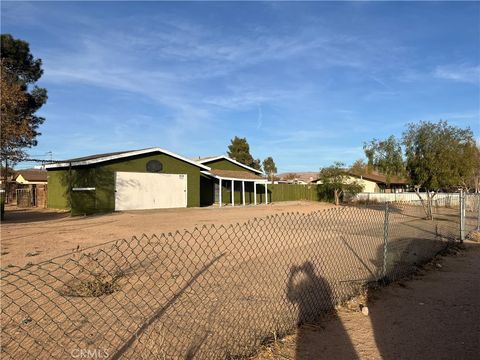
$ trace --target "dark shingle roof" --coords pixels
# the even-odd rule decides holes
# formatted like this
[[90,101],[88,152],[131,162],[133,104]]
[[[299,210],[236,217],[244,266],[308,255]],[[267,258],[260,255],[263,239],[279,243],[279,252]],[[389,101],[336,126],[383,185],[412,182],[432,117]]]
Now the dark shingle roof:
[[238,179],[257,180],[265,180],[265,179],[251,172],[246,171],[226,170],[216,169],[212,169],[211,168],[210,173],[217,176],[228,178]]
[[[352,172],[350,172],[350,175],[357,177],[362,177],[363,179],[372,181],[378,183],[387,183],[386,175],[375,172],[364,174],[360,174]],[[390,183],[391,184],[407,184],[408,182],[407,178],[403,178],[396,176],[391,176]]]
[[[118,155],[128,153],[134,151],[138,151],[136,150],[126,150],[128,151],[123,151],[107,153],[97,154],[87,156],[83,157],[68,159],[64,160],[64,162],[76,162],[83,161],[92,160],[100,158]],[[146,149],[140,149],[143,150],[148,150]]]
[[20,170],[16,171],[15,175],[15,179],[20,175],[26,180],[30,182],[47,182],[47,171],[38,169],[26,169],[24,170]]
[[139,156],[151,153],[162,153],[206,170],[211,170],[208,166],[203,165],[199,162],[193,161],[184,157],[164,149],[157,147],[149,148],[135,150],[123,151],[99,154],[65,160],[63,161],[57,161],[51,164],[45,166],[47,170],[58,168],[64,168],[72,166],[81,166],[88,165],[135,156]]

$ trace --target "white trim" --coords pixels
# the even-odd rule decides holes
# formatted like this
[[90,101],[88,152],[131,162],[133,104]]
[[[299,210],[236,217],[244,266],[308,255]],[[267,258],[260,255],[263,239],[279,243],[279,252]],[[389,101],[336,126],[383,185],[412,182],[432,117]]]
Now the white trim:
[[45,165],[46,169],[60,168],[72,166],[81,166],[99,163],[133,156],[151,153],[160,152],[183,161],[207,170],[211,168],[207,166],[195,161],[186,158],[179,155],[163,149],[158,147],[153,147],[155,148],[151,148],[126,152],[119,154],[101,157],[95,159],[76,161],[66,161],[62,163],[58,163]]
[[245,206],[245,181],[242,180],[242,205]]
[[204,163],[213,161],[221,159],[224,159],[233,163],[237,165],[245,168],[251,171],[255,172],[259,174],[264,174],[262,171],[255,169],[239,162],[224,155],[223,155],[215,157],[209,158],[208,158],[197,161],[197,163],[203,164]]
[[234,206],[234,181],[232,178],[231,183],[231,204],[233,208]]
[[268,192],[267,185],[268,187],[268,183],[269,182],[265,183],[265,204],[268,204]]
[[262,183],[268,183],[269,180],[268,179],[262,180],[264,179],[254,179],[240,178],[236,178],[220,176],[213,174],[207,171],[201,171],[201,173],[206,175],[211,176],[217,179],[227,180],[242,181]]
[[222,179],[219,179],[219,207],[222,207]]
[[94,187],[76,187],[71,189],[73,190],[71,191],[94,191],[97,189]]

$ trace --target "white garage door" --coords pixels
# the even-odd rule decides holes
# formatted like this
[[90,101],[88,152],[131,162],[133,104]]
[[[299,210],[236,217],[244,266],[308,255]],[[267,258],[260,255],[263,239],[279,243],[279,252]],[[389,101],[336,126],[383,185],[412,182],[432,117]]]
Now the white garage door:
[[130,210],[149,209],[172,208],[187,207],[187,175],[183,174],[168,174],[146,173],[124,172],[116,172],[115,187],[115,210]]

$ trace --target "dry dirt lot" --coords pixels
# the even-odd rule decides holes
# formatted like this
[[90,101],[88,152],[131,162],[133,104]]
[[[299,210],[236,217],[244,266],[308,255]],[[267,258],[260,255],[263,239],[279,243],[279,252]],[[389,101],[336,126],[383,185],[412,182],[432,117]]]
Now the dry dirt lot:
[[295,212],[306,213],[335,206],[325,203],[296,201],[244,207],[215,207],[121,212],[85,217],[70,217],[69,213],[54,211],[46,209],[21,209],[14,207],[7,207],[5,219],[1,225],[1,267],[9,265],[23,266],[29,263],[37,263],[76,250],[85,248],[118,239],[129,239],[133,236],[150,235],[176,231],[189,230],[209,224],[222,225],[245,222],[256,217],[259,218],[284,212]]
[[370,293],[364,304],[368,304],[369,313],[367,317],[359,311],[350,311],[343,307],[339,307],[336,312],[326,316],[316,324],[302,327],[293,335],[287,337],[266,348],[253,360],[290,359],[430,359],[478,359],[480,352],[480,243],[466,243],[466,252],[451,254],[443,258],[438,258],[409,281],[403,281]]
[[[75,252],[68,256],[22,269],[7,267],[2,270],[2,354],[4,358],[66,358],[78,349],[105,350],[114,358],[218,359],[251,354],[266,338],[290,331],[298,320],[313,317],[354,294],[363,284],[378,280],[382,275],[395,277],[445,247],[445,241],[438,234],[438,224],[423,219],[422,209],[418,206],[392,205],[390,209],[388,259],[384,260],[384,206],[370,207],[340,207],[311,203],[296,203],[244,209],[190,209],[179,211],[116,214],[89,218],[60,218],[52,221],[56,226],[43,228],[44,235],[33,227],[25,234],[39,234],[50,241],[52,248],[62,239],[69,236],[127,238],[98,248]],[[159,237],[132,239],[124,235],[126,230],[135,227],[147,232],[157,232],[159,220],[163,221],[163,231],[198,225],[213,217],[217,226]],[[225,227],[218,226],[238,221],[243,224]],[[71,222],[82,226],[64,226]],[[248,217],[240,219],[239,212]],[[261,215],[256,221],[250,218]]]

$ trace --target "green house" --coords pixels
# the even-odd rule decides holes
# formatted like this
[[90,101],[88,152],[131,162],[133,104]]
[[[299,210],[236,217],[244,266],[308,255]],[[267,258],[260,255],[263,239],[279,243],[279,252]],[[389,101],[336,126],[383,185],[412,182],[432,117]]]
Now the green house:
[[190,207],[200,207],[200,179],[202,175],[201,171],[210,171],[209,167],[160,148],[149,148],[147,149],[101,154],[67,160],[46,166],[48,183],[48,208],[71,209],[72,215],[127,210]]
[[201,205],[206,206],[217,204],[220,206],[231,205],[231,206],[264,203],[268,203],[268,181],[263,177],[263,173],[259,170],[252,168],[226,156],[220,156],[198,159],[197,162],[210,168],[210,171],[201,171],[202,175],[201,180]]
[[195,160],[189,159],[158,147],[146,149],[100,154],[67,160],[47,165],[48,195],[48,207],[58,209],[70,209],[73,215],[129,210],[191,207],[218,205],[243,205],[267,202],[267,181],[262,176],[262,172],[247,166],[225,156]]

